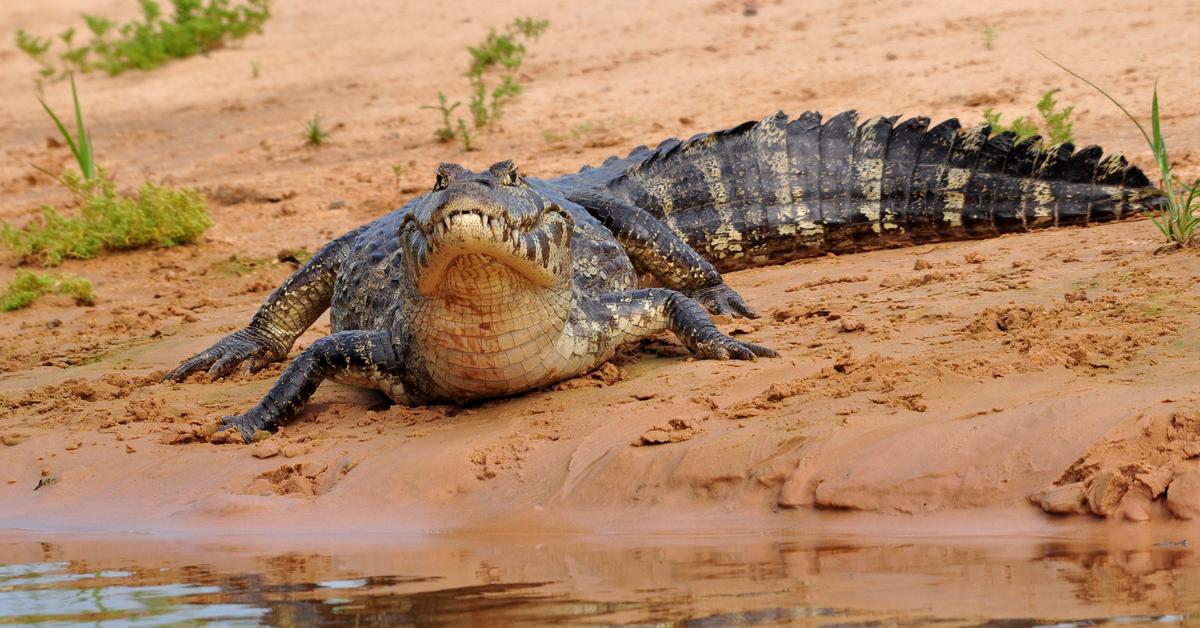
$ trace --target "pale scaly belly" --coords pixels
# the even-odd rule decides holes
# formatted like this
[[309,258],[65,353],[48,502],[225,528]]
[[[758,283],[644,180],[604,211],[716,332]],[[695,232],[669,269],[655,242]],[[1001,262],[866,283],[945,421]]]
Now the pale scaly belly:
[[433,396],[458,401],[506,395],[534,388],[574,374],[579,368],[575,344],[565,322],[573,302],[569,285],[549,289],[533,289],[500,264],[473,256],[466,256],[446,277],[439,295],[410,302],[408,312],[414,340],[418,346]]
[[429,376],[438,392],[451,399],[476,399],[516,393],[550,383],[570,374],[572,362],[560,353],[559,330],[546,329],[541,333],[511,333],[498,336],[455,341],[446,336],[432,339],[424,348],[425,361]]

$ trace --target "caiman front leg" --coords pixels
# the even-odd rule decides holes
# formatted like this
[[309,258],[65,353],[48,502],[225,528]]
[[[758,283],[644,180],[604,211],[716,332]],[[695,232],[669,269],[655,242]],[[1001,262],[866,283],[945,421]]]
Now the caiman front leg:
[[756,357],[777,357],[777,353],[768,347],[738,341],[724,334],[714,325],[702,306],[695,300],[677,291],[659,288],[650,288],[623,293],[607,295],[581,302],[579,306],[580,317],[574,324],[576,338],[584,341],[590,351],[594,351],[589,368],[609,358],[620,344],[646,337],[667,330],[673,332],[687,348],[702,358],[752,360]]
[[682,293],[700,302],[712,313],[755,318],[760,317],[734,290],[724,283],[722,276],[713,266],[662,222],[644,210],[607,194],[591,191],[568,193],[567,199],[578,204],[612,232],[638,267],[649,272],[666,287]]
[[165,375],[165,381],[181,381],[193,373],[205,371],[213,378],[229,375],[240,363],[246,373],[258,371],[269,363],[284,359],[295,341],[329,306],[337,273],[361,228],[350,232],[327,244],[268,297],[246,328],[233,332],[208,349],[193,356]]
[[256,431],[263,430],[273,431],[281,424],[294,417],[324,379],[342,379],[356,383],[377,387],[395,399],[404,392],[403,347],[389,331],[344,331],[321,338],[305,350],[290,363],[263,399],[255,406],[241,415],[223,418],[220,429],[237,429],[248,444]]

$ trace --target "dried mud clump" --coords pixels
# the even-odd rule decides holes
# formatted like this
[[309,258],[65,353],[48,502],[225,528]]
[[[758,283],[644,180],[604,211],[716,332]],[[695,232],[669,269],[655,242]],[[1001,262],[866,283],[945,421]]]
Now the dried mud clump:
[[815,374],[785,382],[776,382],[750,400],[734,404],[718,413],[723,419],[744,419],[762,415],[766,411],[776,410],[793,397],[808,399],[839,399],[848,398],[865,393],[869,402],[897,409],[924,412],[927,408],[921,400],[921,393],[907,390],[918,378],[918,373],[908,364],[874,352],[862,358],[846,353],[837,358],[832,366],[825,367]]
[[681,418],[674,418],[663,424],[654,426],[644,432],[631,444],[637,446],[659,445],[689,440],[703,431],[692,420]]
[[216,433],[220,423],[219,419],[206,420],[195,420],[183,425],[173,425],[163,433],[159,440],[160,443],[173,445],[197,442],[205,442]]
[[868,281],[869,277],[864,274],[855,275],[831,278],[827,276],[823,276],[819,279],[805,282],[791,287],[785,288],[784,292],[789,293],[809,290],[813,288],[832,285],[849,283],[864,282]]
[[1152,417],[1138,416],[1119,425],[1094,444],[1053,483],[1030,496],[1030,500],[1049,514],[1090,514],[1101,517],[1143,521],[1168,513],[1180,519],[1200,519],[1200,410],[1192,409]]
[[275,469],[260,474],[245,488],[245,493],[256,495],[295,495],[303,497],[316,497],[329,492],[341,478],[345,476],[355,465],[344,457],[333,464],[316,461],[282,465]]
[[580,388],[601,387],[607,387],[629,378],[626,371],[611,362],[605,362],[590,373],[560,382],[552,386],[551,390],[564,390]]
[[519,473],[524,467],[528,457],[535,447],[524,440],[517,433],[506,435],[501,443],[477,448],[470,455],[469,459],[475,470],[476,479],[483,481],[492,480],[504,471],[515,471]]
[[[890,275],[881,280],[880,284],[881,288],[892,288],[907,289],[956,280],[962,277],[961,273],[932,271],[923,274],[917,277],[909,277],[899,274]],[[925,266],[914,265],[914,269],[929,268],[927,261]]]
[[44,386],[29,391],[14,399],[0,400],[0,407],[11,409],[34,407],[36,411],[44,408],[49,411],[58,408],[60,404],[74,401],[89,402],[119,399],[126,397],[133,389],[147,385],[146,378],[131,378],[118,373],[108,373],[96,380],[88,380],[80,378],[68,379],[61,383]]
[[1136,359],[1140,350],[1178,333],[1178,322],[1135,301],[1111,296],[1102,296],[1094,300],[1066,299],[1064,303],[1050,307],[1039,305],[1014,305],[988,308],[979,313],[965,326],[959,330],[960,337],[970,340],[997,342],[1007,351],[1019,354],[1021,359],[1009,363],[1009,368],[1016,372],[1039,371],[1057,364],[1069,368],[1112,369]]

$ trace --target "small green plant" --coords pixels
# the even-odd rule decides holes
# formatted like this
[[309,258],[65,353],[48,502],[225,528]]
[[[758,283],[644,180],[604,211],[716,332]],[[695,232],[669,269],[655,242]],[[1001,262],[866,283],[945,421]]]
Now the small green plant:
[[[549,21],[525,17],[513,19],[500,33],[491,28],[485,40],[478,45],[467,47],[471,62],[466,74],[470,87],[470,97],[467,104],[474,129],[482,129],[498,123],[503,116],[505,107],[523,91],[523,86],[516,81],[516,73],[522,64],[527,50],[524,42],[537,40],[549,26]],[[450,105],[443,92],[438,91],[439,105],[422,105],[422,109],[437,110],[442,116],[442,126],[434,131],[439,141],[448,142],[457,137],[461,139],[465,150],[473,150],[471,137],[463,117],[452,122],[451,113],[462,104],[459,100]],[[489,87],[490,78],[498,78],[498,83],[493,87]]]
[[[519,40],[536,41],[549,26],[548,20],[536,20],[532,18],[516,18],[506,26],[503,34],[498,34],[493,28],[479,46],[467,47],[472,60],[466,75],[471,85],[471,98],[469,106],[475,128],[481,128],[499,121],[503,114],[503,108],[524,89],[515,79],[515,74],[523,62],[527,47]],[[488,90],[486,78],[494,70],[500,73],[498,86]]]
[[16,44],[18,49],[33,59],[39,66],[39,76],[37,83],[39,90],[45,80],[52,78],[56,73],[54,66],[47,59],[47,54],[52,44],[49,39],[30,34],[22,29],[18,29],[16,33]]
[[1096,90],[1116,106],[1137,128],[1153,153],[1159,172],[1162,190],[1166,202],[1164,208],[1148,211],[1147,215],[1173,248],[1180,248],[1200,245],[1200,176],[1189,184],[1174,174],[1161,128],[1159,104],[1156,83],[1153,92],[1150,121],[1152,130],[1148,133],[1143,125],[1115,98],[1094,83],[1046,56],[1052,63]]
[[15,278],[6,284],[0,295],[0,311],[8,312],[24,308],[42,295],[57,294],[72,296],[79,305],[93,305],[95,301],[95,294],[91,283],[87,279],[58,273],[38,273],[23,269],[18,269]]
[[984,122],[991,126],[994,133],[1010,131],[1017,135],[1017,142],[1038,134],[1038,128],[1036,124],[1023,116],[1015,118],[1010,124],[1006,125],[1002,124],[1000,120],[1002,114],[993,110],[992,108],[986,108],[983,113]]
[[1037,105],[1037,109],[1043,120],[1044,130],[1035,122],[1022,116],[1014,119],[1008,126],[1000,122],[1001,114],[990,108],[985,109],[983,113],[984,122],[990,125],[994,132],[1012,131],[1016,133],[1018,142],[1039,133],[1054,143],[1074,141],[1072,116],[1074,105],[1059,109],[1054,95],[1059,89],[1051,89],[1044,93]]
[[105,17],[83,14],[82,18],[91,36],[90,42],[76,46],[74,42],[76,31],[72,26],[58,35],[65,47],[55,58],[51,56],[52,39],[35,36],[19,28],[16,34],[17,47],[39,63],[39,81],[62,79],[73,71],[86,72],[101,70],[114,76],[130,69],[151,70],[173,59],[184,58],[221,48],[231,41],[241,39],[252,33],[261,33],[263,24],[270,16],[269,0],[248,0],[234,7],[229,0],[172,0],[173,15],[165,18],[158,0],[138,0],[142,13],[141,19],[119,24]]
[[84,126],[83,119],[73,74],[70,78],[76,129],[76,135],[74,139],[60,119],[48,105],[39,96],[38,101],[51,118],[76,159],[84,180],[90,181],[96,177],[96,164],[91,139]]
[[996,40],[998,37],[998,33],[992,26],[986,26],[983,31],[983,44],[986,50],[993,50]]
[[472,141],[471,135],[463,119],[459,118],[457,123],[458,131],[463,143],[464,150],[469,151],[475,150]]
[[1037,105],[1037,109],[1044,120],[1046,134],[1053,143],[1074,142],[1072,115],[1074,109],[1073,105],[1058,110],[1058,104],[1052,96],[1060,90],[1054,89],[1046,92]]
[[451,120],[451,115],[455,109],[461,105],[461,102],[456,102],[451,105],[448,104],[447,98],[443,92],[439,91],[438,94],[439,105],[421,105],[419,108],[439,111],[443,120],[442,126],[435,130],[435,136],[442,142],[448,142],[454,139],[456,135],[456,128]]
[[101,172],[90,181],[70,173],[63,174],[61,181],[73,194],[80,208],[79,217],[66,217],[51,205],[42,205],[42,221],[17,230],[6,223],[0,223],[0,242],[29,262],[39,263],[44,266],[56,266],[66,258],[91,259],[104,250],[116,251],[152,247],[169,247],[193,242],[212,225],[205,198],[200,192],[189,188],[172,188],[148,182],[143,184],[133,197],[118,194],[114,183]]
[[51,40],[30,34],[22,29],[18,29],[16,36],[16,44],[18,49],[35,59],[39,59],[48,52],[51,46]]
[[304,127],[303,135],[306,145],[313,147],[319,147],[329,138],[330,134],[322,128],[321,118],[320,114],[316,114],[313,118],[305,122]]
[[251,73],[253,79],[259,79],[261,72],[261,63],[258,61],[251,61]]

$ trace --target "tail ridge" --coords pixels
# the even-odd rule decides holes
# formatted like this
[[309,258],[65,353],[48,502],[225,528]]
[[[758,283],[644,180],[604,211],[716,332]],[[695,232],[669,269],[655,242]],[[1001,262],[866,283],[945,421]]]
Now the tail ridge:
[[940,240],[976,238],[1036,228],[1105,222],[1141,213],[1162,200],[1142,171],[1116,152],[1105,156],[1097,145],[1077,149],[1070,142],[1051,144],[1036,136],[1019,141],[1011,131],[996,133],[986,124],[964,129],[956,118],[931,126],[929,118],[872,117],[862,122],[852,109],[825,119],[811,110],[791,119],[781,112],[723,130],[664,141],[653,149],[640,145],[624,158],[612,157],[599,166],[562,178],[610,193],[659,217],[722,270],[833,252],[846,252]]

